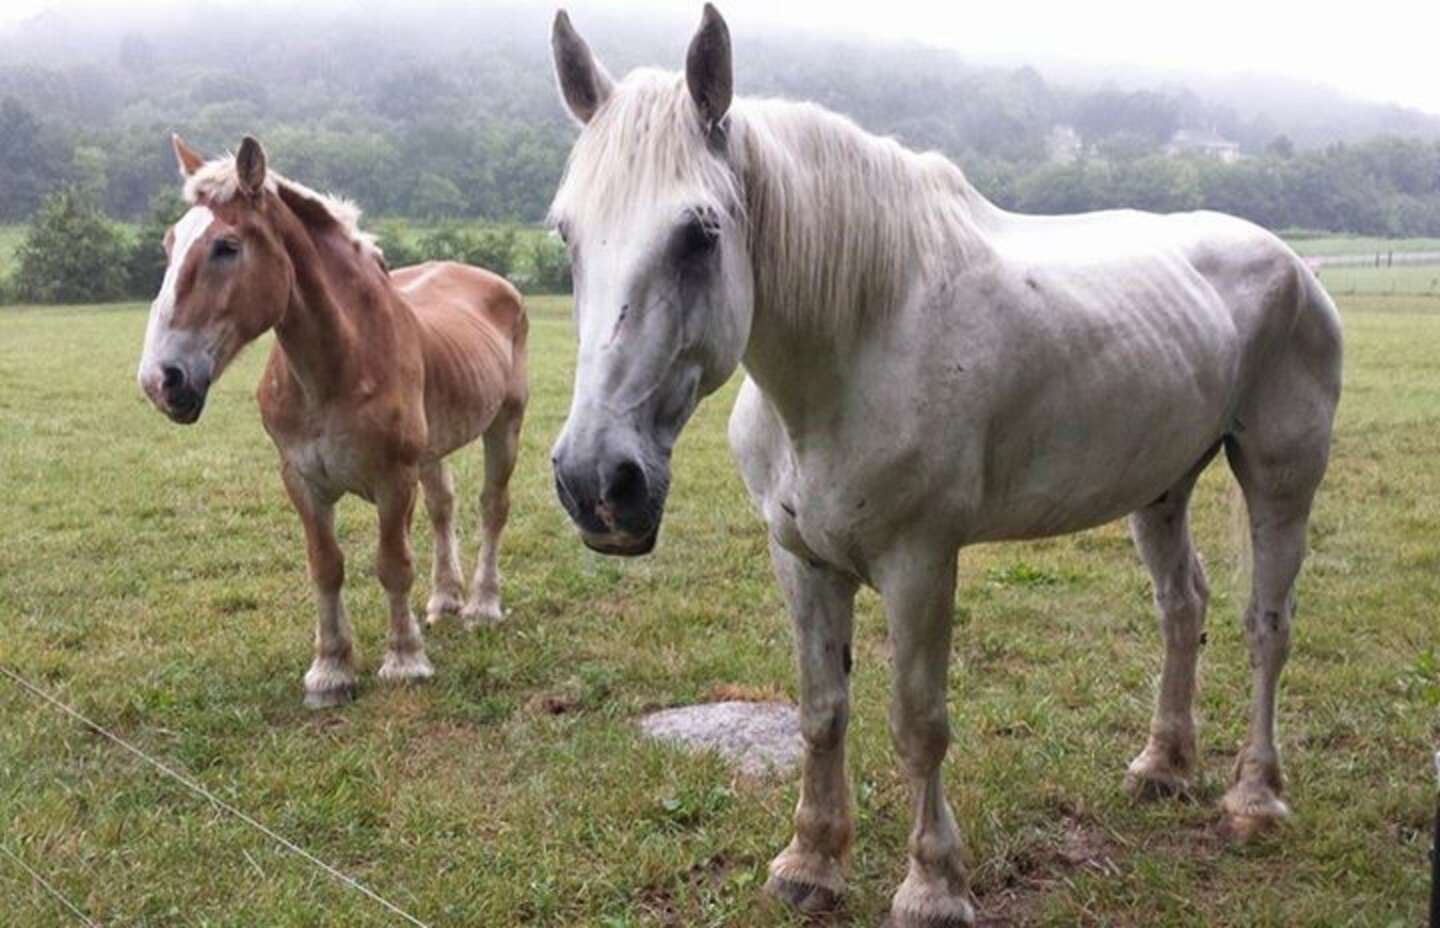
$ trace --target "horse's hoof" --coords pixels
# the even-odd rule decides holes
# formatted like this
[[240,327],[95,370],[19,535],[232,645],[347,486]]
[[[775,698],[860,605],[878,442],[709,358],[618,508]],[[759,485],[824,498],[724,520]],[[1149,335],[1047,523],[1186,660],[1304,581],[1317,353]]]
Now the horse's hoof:
[[1139,766],[1138,759],[1126,772],[1124,779],[1124,790],[1136,800],[1149,801],[1173,798],[1188,799],[1193,795],[1191,783],[1187,777],[1178,771],[1168,768]]
[[430,627],[441,623],[446,617],[458,615],[462,612],[464,603],[460,597],[452,593],[435,592],[429,599],[426,610],[426,622]]
[[957,908],[952,911],[928,913],[905,911],[893,911],[882,924],[882,928],[974,928],[976,923],[973,908],[969,903],[965,901],[963,911]]
[[918,881],[912,876],[903,883],[893,899],[890,916],[884,924],[888,928],[973,928],[976,920],[973,901],[968,891],[957,891],[940,881]]
[[354,701],[355,695],[355,687],[353,683],[348,683],[317,690],[305,689],[303,703],[307,709],[316,710],[341,707]]
[[499,624],[504,621],[504,615],[498,599],[480,602],[471,602],[465,605],[460,614],[462,623],[465,629],[470,630],[483,626],[491,626]]
[[843,897],[841,893],[829,887],[780,877],[772,874],[764,886],[764,891],[768,894],[789,906],[807,915],[821,915],[838,911]]
[[1243,843],[1281,825],[1292,813],[1287,803],[1268,787],[1236,784],[1225,795],[1220,805],[1225,815],[1225,829],[1232,836]]
[[427,681],[434,676],[433,668],[423,651],[402,653],[390,651],[386,653],[383,663],[377,674],[380,679],[388,682],[417,683]]

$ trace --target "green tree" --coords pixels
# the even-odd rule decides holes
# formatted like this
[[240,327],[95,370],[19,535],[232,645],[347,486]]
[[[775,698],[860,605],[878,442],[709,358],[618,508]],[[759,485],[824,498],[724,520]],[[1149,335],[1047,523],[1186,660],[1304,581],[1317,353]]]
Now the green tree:
[[45,199],[32,221],[26,238],[19,250],[15,288],[20,299],[44,303],[98,302],[116,299],[125,294],[128,243],[122,231],[105,217],[93,203],[75,188],[66,188]]
[[44,196],[55,188],[69,159],[61,144],[48,132],[32,111],[15,98],[7,97],[0,101],[0,220],[20,220],[33,212]]
[[421,218],[428,219],[452,218],[464,212],[464,196],[457,185],[447,178],[433,173],[425,173],[419,177],[410,204],[413,214]]

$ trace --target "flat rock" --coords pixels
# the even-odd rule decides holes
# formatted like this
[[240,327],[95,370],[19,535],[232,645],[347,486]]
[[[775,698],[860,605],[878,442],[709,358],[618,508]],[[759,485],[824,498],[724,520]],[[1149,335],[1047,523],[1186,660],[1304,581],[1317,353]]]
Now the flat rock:
[[651,713],[640,719],[640,727],[650,737],[679,744],[692,752],[712,751],[721,755],[743,774],[756,777],[791,772],[799,763],[804,753],[798,711],[794,705],[780,702],[725,701],[674,708]]

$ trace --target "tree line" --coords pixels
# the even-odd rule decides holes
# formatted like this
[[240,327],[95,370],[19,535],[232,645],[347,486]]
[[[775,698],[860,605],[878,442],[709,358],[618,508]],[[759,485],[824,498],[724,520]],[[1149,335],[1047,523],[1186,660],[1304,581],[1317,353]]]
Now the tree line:
[[[77,23],[57,13],[0,38],[0,224],[81,212],[142,224],[135,234],[114,226],[112,238],[137,250],[178,185],[167,141],[171,130],[217,154],[247,133],[259,135],[279,170],[314,187],[346,194],[375,217],[401,217],[425,224],[425,236],[394,235],[389,248],[403,257],[504,251],[503,233],[473,229],[474,222],[532,225],[542,220],[575,133],[555,96],[544,10],[471,4],[418,13],[343,14],[297,11],[282,31],[264,14],[232,11],[150,22]],[[1382,235],[1440,235],[1440,116],[1322,97],[1267,111],[1246,108],[1242,98],[1207,97],[1184,87],[1153,89],[1059,86],[1032,68],[975,67],[950,51],[777,33],[746,36],[737,49],[740,92],[815,100],[916,148],[940,150],[957,161],[981,191],[1003,207],[1047,214],[1117,207],[1225,210],[1270,226]],[[586,25],[594,46],[616,75],[637,64],[679,64],[687,24],[626,22],[618,15]],[[1178,128],[1204,129],[1236,142],[1244,157],[1236,163],[1167,155],[1166,145]],[[517,232],[512,266],[550,268],[558,258]],[[1054,159],[1055,127],[1070,127],[1077,142],[1064,161]]]

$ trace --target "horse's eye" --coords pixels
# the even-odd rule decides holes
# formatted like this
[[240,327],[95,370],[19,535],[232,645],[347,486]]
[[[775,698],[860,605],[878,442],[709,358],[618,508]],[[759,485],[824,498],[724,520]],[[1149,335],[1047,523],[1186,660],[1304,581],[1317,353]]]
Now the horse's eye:
[[239,243],[233,239],[225,238],[216,238],[212,244],[210,255],[212,259],[223,259],[232,257],[238,254],[239,250]]
[[689,214],[679,230],[677,245],[677,251],[680,257],[685,258],[701,257],[711,252],[719,241],[719,227],[712,217],[705,213],[695,212]]

